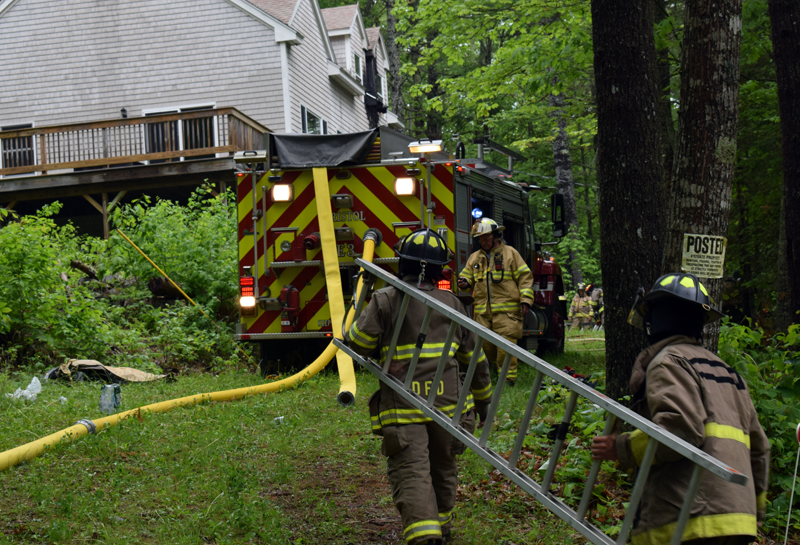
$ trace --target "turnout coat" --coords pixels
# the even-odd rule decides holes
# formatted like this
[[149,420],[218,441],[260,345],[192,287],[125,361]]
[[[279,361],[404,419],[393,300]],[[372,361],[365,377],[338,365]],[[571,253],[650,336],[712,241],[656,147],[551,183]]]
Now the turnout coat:
[[[757,521],[765,517],[770,444],[760,424],[746,384],[738,373],[692,338],[683,336],[673,336],[649,347],[640,354],[635,363],[630,383],[634,398],[634,409],[660,426],[749,477],[746,486],[729,483],[708,472],[704,473],[683,537],[683,541],[734,535],[757,536]],[[668,543],[687,491],[694,464],[663,445],[659,445],[645,488],[638,518],[632,531],[632,543],[653,545]],[[639,466],[647,445],[647,436],[637,429],[633,433],[617,435],[616,448],[620,462],[629,466]]]

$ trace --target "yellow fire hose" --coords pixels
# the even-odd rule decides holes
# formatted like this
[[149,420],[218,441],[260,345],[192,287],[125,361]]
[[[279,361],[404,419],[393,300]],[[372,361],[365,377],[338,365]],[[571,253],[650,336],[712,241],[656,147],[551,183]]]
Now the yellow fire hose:
[[[199,394],[152,404],[94,420],[84,420],[73,426],[34,441],[0,453],[0,472],[39,456],[49,449],[61,443],[69,443],[97,429],[101,430],[115,425],[126,419],[148,413],[165,412],[177,407],[188,407],[206,401],[227,401],[239,399],[249,396],[282,391],[311,378],[321,371],[333,358],[339,352],[337,347],[331,342],[317,359],[307,367],[291,377],[272,383],[218,392]],[[355,390],[355,379],[351,359],[352,386],[343,379],[338,399],[341,404],[350,405],[354,400]],[[372,262],[376,243],[375,236],[368,233],[364,240],[363,259]],[[349,329],[356,310],[350,309],[345,322]],[[358,294],[363,286],[363,281],[359,278]],[[341,283],[339,292],[341,297]]]

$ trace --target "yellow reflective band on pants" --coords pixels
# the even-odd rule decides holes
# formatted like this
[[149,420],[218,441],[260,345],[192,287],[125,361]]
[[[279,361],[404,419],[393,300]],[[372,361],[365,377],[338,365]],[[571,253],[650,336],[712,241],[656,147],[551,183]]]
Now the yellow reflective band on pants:
[[442,513],[440,511],[439,516],[439,522],[441,526],[444,526],[450,522],[452,518],[452,512],[448,512]]
[[[757,536],[757,520],[755,515],[736,513],[696,517],[689,519],[682,537],[683,541],[734,535],[744,535]],[[677,523],[672,523],[631,537],[632,545],[661,545],[669,543]]]
[[407,528],[404,529],[404,536],[407,543],[417,538],[429,536],[435,538],[441,537],[441,526],[439,521],[432,521],[420,521],[411,525]]
[[[432,419],[426,416],[420,409],[412,408],[406,409],[388,409],[379,413],[376,424],[376,418],[372,418],[372,426],[373,430],[380,429],[384,426],[410,424],[419,424],[428,422],[432,422]],[[456,404],[436,408],[449,417],[454,417]],[[474,399],[469,395],[462,411],[466,412],[474,408]]]

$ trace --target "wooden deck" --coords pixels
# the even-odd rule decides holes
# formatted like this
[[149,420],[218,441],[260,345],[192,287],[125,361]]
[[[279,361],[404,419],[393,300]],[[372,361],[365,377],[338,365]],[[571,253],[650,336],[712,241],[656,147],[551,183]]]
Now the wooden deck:
[[0,202],[7,211],[13,209],[18,202],[57,199],[82,195],[103,217],[104,235],[108,236],[108,214],[121,200],[128,191],[135,191],[193,185],[233,183],[235,170],[234,152],[264,148],[264,136],[270,130],[233,108],[217,108],[197,111],[13,130],[0,132]]

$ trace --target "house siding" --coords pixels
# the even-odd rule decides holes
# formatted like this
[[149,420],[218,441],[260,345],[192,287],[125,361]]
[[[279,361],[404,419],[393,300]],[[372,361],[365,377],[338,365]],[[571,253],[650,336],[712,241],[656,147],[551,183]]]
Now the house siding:
[[362,97],[354,97],[331,81],[327,73],[327,57],[323,41],[317,21],[310,0],[299,0],[299,5],[290,24],[306,37],[301,45],[291,47],[289,52],[292,105],[292,120],[293,132],[302,133],[302,121],[300,115],[300,107],[304,106],[327,122],[329,133],[362,131],[369,129]]
[[37,126],[118,118],[122,107],[127,108],[129,117],[140,116],[143,110],[206,104],[222,107],[232,106],[276,132],[282,131],[284,126],[279,45],[274,43],[274,31],[224,0],[105,2],[78,0],[20,0],[0,16],[0,62],[3,82],[0,91],[0,126],[34,121]]

